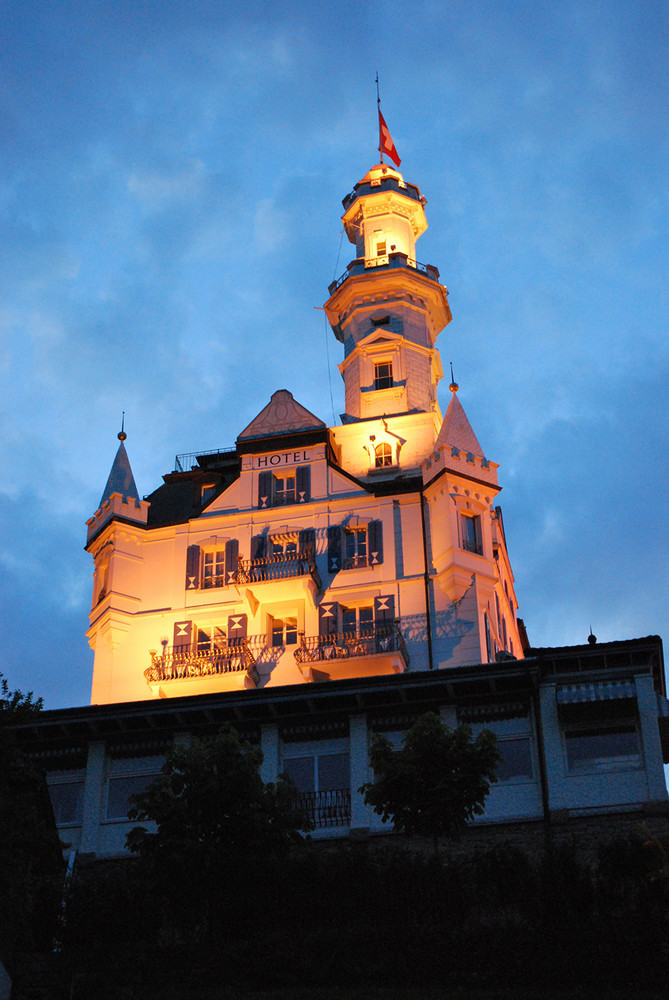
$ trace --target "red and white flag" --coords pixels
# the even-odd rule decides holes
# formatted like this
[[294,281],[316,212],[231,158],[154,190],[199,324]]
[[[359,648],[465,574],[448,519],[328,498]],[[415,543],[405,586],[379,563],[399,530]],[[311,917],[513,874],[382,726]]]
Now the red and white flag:
[[379,150],[381,154],[386,153],[399,169],[401,161],[388,128],[379,108],[379,123],[380,141]]

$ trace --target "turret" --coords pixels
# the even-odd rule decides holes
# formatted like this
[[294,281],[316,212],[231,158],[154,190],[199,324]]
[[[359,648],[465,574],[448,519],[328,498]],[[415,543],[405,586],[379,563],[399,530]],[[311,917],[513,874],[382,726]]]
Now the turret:
[[346,421],[411,412],[429,412],[438,408],[436,388],[443,373],[435,345],[438,334],[451,320],[446,288],[440,284],[438,268],[416,262],[415,242],[426,229],[425,200],[417,186],[405,182],[400,172],[383,163],[373,167],[344,199],[343,225],[350,241],[356,248],[356,256],[342,276],[330,285],[325,310],[336,337],[344,344],[345,359],[339,367],[346,386]]

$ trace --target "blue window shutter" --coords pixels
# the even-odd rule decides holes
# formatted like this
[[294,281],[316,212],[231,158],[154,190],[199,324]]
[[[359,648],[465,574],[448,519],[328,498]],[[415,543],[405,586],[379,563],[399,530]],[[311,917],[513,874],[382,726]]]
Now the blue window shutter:
[[296,469],[296,502],[299,503],[309,502],[311,498],[310,495],[310,479],[311,467],[308,465],[304,466],[298,466]]
[[192,630],[192,623],[189,619],[188,621],[182,621],[174,623],[173,644],[173,648],[175,652],[186,652],[191,648]]
[[197,545],[190,545],[187,550],[186,571],[186,575],[185,586],[186,590],[198,589],[199,585],[200,557],[200,547]]
[[232,615],[228,617],[228,641],[230,645],[236,645],[240,644],[241,640],[247,637],[247,615],[243,613],[238,615]]
[[342,537],[341,526],[336,525],[328,527],[327,538],[328,536],[328,571],[331,573],[337,573],[342,567],[341,551],[342,543]]
[[250,556],[251,560],[264,558],[266,551],[266,536],[261,534],[262,535],[256,535],[251,538]]
[[338,602],[324,602],[319,607],[319,637],[327,636],[338,632],[339,612],[339,606]]
[[236,575],[238,568],[238,560],[239,544],[237,539],[230,539],[226,542],[225,551],[225,583],[227,587],[236,581]]
[[383,525],[381,520],[374,520],[369,523],[368,530],[368,560],[370,566],[375,566],[383,563]]
[[272,507],[273,476],[271,471],[260,471],[258,479],[258,507],[263,508]]
[[298,548],[300,555],[306,557],[308,548],[311,547],[311,555],[312,559],[315,559],[316,552],[315,537],[315,529],[310,528],[299,531]]
[[375,623],[387,622],[395,620],[395,600],[394,595],[374,597],[374,613]]

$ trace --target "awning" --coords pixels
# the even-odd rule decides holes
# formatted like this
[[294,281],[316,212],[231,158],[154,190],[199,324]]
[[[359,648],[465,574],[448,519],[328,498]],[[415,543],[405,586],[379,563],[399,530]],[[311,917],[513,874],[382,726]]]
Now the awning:
[[559,685],[557,689],[557,704],[576,704],[635,698],[636,694],[635,682],[631,681],[603,682],[583,684]]

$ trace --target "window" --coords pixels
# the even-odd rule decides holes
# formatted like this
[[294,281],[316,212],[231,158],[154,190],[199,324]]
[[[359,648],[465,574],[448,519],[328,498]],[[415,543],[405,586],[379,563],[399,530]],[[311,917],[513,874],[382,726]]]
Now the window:
[[327,529],[328,549],[328,571],[335,574],[341,569],[345,570],[369,566],[374,567],[384,562],[383,543],[383,525],[381,520],[370,520],[367,525],[351,524],[345,527],[341,525],[332,525]]
[[498,747],[502,757],[497,770],[497,777],[500,782],[533,778],[532,756],[530,739],[527,737],[499,740]]
[[271,643],[272,647],[280,647],[289,645],[293,645],[297,643],[297,617],[287,617],[284,619],[271,618]]
[[384,442],[375,447],[375,467],[379,468],[393,465],[392,450],[390,444]]
[[84,781],[80,780],[49,784],[48,789],[56,824],[61,825],[80,823],[82,819],[83,809]]
[[342,630],[345,635],[361,635],[368,634],[373,630],[374,620],[374,610],[372,606],[364,606],[356,608],[348,608],[342,607]]
[[363,567],[367,566],[367,527],[357,527],[359,528],[346,529],[344,535],[345,542],[344,565],[344,569]]
[[297,558],[298,550],[297,541],[285,541],[279,537],[277,540],[272,540],[272,555],[277,559],[282,559],[289,560]]
[[374,389],[376,390],[389,388],[393,386],[393,381],[392,362],[376,362],[374,365]]
[[387,243],[384,238],[383,240],[377,241],[376,248],[376,256],[381,257],[386,256],[387,252]]
[[482,550],[480,516],[476,515],[472,516],[468,515],[461,515],[462,547],[467,551],[473,552],[482,555]]
[[630,767],[637,767],[641,764],[638,731],[633,723],[575,729],[565,732],[565,739],[569,771],[602,770]]
[[264,508],[282,506],[307,502],[311,499],[310,494],[310,466],[295,466],[284,472],[274,472],[267,470],[263,470],[259,473],[258,482],[258,508]]
[[329,754],[290,757],[283,760],[283,771],[288,774],[293,781],[300,795],[298,806],[308,811],[316,827],[349,826],[351,818],[350,793],[350,765],[348,753],[333,753]]
[[130,796],[142,793],[158,774],[147,774],[133,775],[114,777],[110,778],[108,785],[107,813],[106,818],[110,820],[117,819],[126,819],[132,806],[129,800]]
[[216,587],[220,587],[225,585],[225,550],[217,551],[205,552],[203,562],[203,587],[206,589]]
[[225,631],[220,625],[208,628],[198,628],[197,633],[197,651],[202,653],[215,652],[219,651],[226,646],[226,636]]
[[213,497],[216,491],[216,483],[208,483],[202,485],[201,490],[201,500],[202,506],[205,506]]

